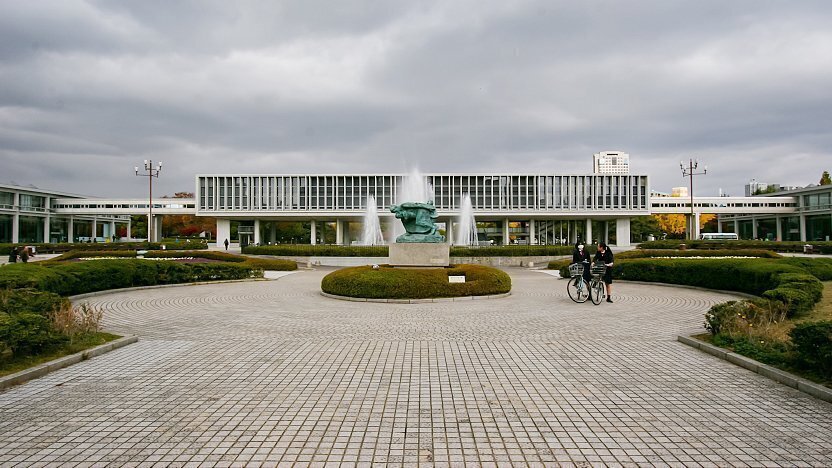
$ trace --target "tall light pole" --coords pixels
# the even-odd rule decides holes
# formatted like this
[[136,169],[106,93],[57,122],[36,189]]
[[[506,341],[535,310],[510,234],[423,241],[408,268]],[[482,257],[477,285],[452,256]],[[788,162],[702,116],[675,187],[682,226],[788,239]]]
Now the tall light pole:
[[153,221],[152,208],[153,204],[152,199],[152,184],[153,178],[158,178],[162,168],[162,162],[159,160],[157,167],[154,169],[152,160],[144,160],[144,173],[139,174],[139,166],[134,167],[136,176],[143,176],[148,178],[149,184],[149,200],[148,231],[148,242],[152,242],[153,238]]
[[707,174],[707,166],[704,166],[702,172],[695,172],[698,168],[698,160],[693,159],[691,158],[687,167],[685,167],[684,161],[679,162],[683,177],[689,177],[690,183],[689,187],[690,205],[690,221],[688,225],[688,236],[689,240],[694,240],[695,233],[697,226],[693,225],[696,223],[694,211],[693,190],[693,177],[697,175],[703,175]]

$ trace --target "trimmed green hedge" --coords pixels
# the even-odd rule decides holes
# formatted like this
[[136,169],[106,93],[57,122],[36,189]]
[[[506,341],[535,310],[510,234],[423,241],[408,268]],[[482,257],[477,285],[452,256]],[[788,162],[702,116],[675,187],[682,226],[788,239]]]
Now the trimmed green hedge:
[[667,257],[741,257],[764,258],[782,258],[782,256],[772,251],[766,250],[724,250],[673,250],[651,249],[636,249],[619,253],[615,255],[616,259],[646,258]]
[[832,379],[832,321],[826,321],[802,323],[795,326],[790,333],[790,337],[797,355],[796,360],[799,367],[818,372],[823,378]]
[[208,248],[207,243],[203,242],[179,243],[158,243],[136,242],[116,242],[112,243],[61,243],[57,244],[45,243],[19,243],[17,244],[5,243],[0,244],[0,253],[8,257],[11,247],[34,246],[38,254],[46,254],[63,253],[73,251],[112,251],[135,250],[162,250],[162,244],[169,250],[204,250]]
[[[297,264],[293,261],[277,259],[266,259],[242,256],[224,252],[212,251],[174,251],[160,250],[158,251],[148,251],[145,255],[146,258],[174,258],[189,257],[210,259],[224,262],[239,263],[265,270],[276,271],[292,271],[297,269]],[[68,252],[50,261],[57,262],[78,258],[113,257],[120,257],[127,258],[136,257],[136,251],[103,251],[99,252],[78,251]]]
[[[387,246],[349,246],[327,245],[309,245],[289,244],[287,245],[249,246],[242,249],[242,253],[256,255],[289,256],[309,257],[313,256],[330,257],[386,257],[390,254]],[[511,245],[509,246],[494,246],[472,247],[452,246],[450,250],[450,257],[490,257],[553,256],[570,255],[574,246],[536,245]]]
[[748,249],[767,250],[779,252],[796,253],[802,253],[804,245],[813,245],[815,253],[832,254],[832,242],[820,241],[809,241],[805,242],[789,241],[776,242],[774,241],[733,241],[711,240],[707,241],[701,240],[688,241],[682,240],[666,240],[662,241],[653,241],[641,243],[638,249],[678,249],[681,244],[685,244],[688,249],[715,250],[743,250]]
[[157,262],[134,259],[123,260],[102,260],[44,265],[36,263],[8,265],[0,269],[0,288],[31,288],[66,296],[98,291],[130,287],[218,280],[232,280],[263,276],[263,269],[245,264],[221,263],[183,264],[171,262]]
[[[371,266],[354,267],[341,269],[329,274],[322,279],[321,288],[326,293],[342,296],[378,299],[413,299],[493,295],[506,293],[511,290],[511,280],[508,274],[498,269],[479,265],[458,265],[448,268],[417,269],[395,268],[384,266],[374,270]],[[448,276],[459,275],[466,277],[466,283],[449,283]]]

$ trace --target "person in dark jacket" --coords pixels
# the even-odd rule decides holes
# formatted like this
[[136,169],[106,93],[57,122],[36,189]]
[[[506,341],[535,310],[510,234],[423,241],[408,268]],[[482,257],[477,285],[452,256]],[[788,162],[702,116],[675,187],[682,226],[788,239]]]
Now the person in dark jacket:
[[591,274],[589,266],[591,261],[589,253],[585,249],[583,244],[577,243],[573,252],[572,264],[579,263],[584,264],[584,272],[583,276],[585,281],[589,282],[591,278]]
[[605,283],[606,287],[607,302],[612,303],[611,295],[612,273],[612,268],[614,264],[614,258],[613,254],[609,248],[604,242],[600,242],[598,246],[598,250],[595,255],[594,261],[602,263],[607,267],[602,281]]
[[17,261],[18,254],[17,249],[16,247],[12,247],[9,254],[8,263],[16,263]]

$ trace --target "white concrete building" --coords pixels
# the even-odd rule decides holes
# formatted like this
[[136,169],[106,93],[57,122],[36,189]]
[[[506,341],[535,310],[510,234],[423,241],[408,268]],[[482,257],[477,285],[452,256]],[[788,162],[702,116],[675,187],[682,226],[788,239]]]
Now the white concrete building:
[[129,238],[130,224],[130,216],[119,216],[108,213],[97,214],[84,211],[73,214],[57,214],[55,201],[59,199],[85,199],[79,195],[41,189],[32,185],[22,186],[11,184],[0,184],[0,243],[23,243],[97,241],[97,242],[112,241],[117,234],[117,225],[124,225]]
[[626,175],[630,173],[629,154],[619,151],[606,151],[593,154],[593,174]]

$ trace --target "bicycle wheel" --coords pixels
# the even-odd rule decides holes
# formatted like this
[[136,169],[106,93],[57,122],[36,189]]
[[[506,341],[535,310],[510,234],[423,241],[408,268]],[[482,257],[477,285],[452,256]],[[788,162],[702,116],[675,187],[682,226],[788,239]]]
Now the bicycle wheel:
[[578,303],[582,303],[586,302],[589,297],[589,285],[583,281],[583,278],[579,276],[573,279],[570,279],[567,285],[567,288],[569,296],[574,302]]
[[590,295],[593,304],[598,305],[600,304],[604,296],[605,290],[605,286],[603,282],[595,280],[591,282]]

